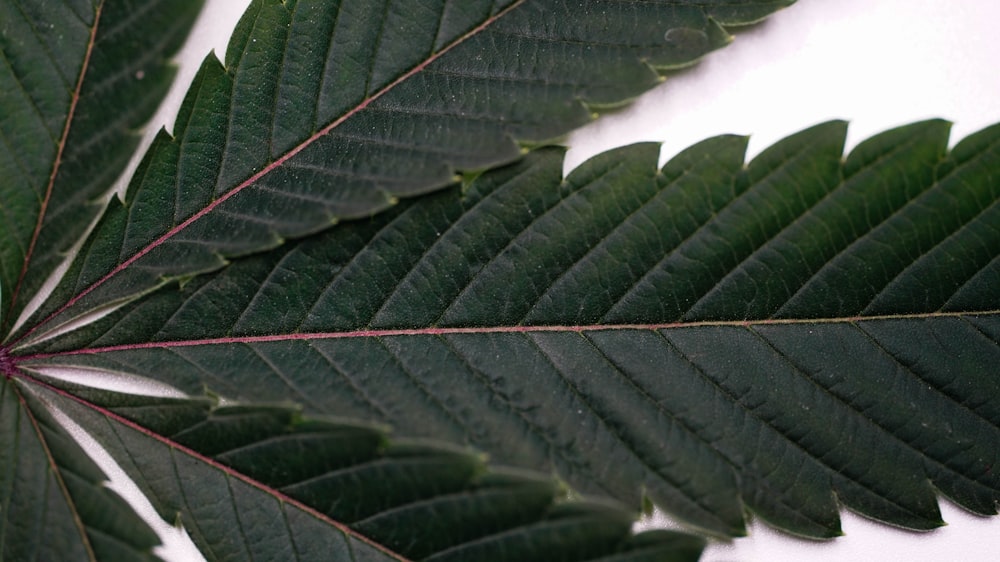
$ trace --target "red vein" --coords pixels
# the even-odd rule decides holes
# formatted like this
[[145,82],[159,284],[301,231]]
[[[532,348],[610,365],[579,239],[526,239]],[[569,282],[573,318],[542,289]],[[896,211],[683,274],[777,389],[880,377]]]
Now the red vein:
[[263,168],[186,220],[174,227],[79,293],[15,340],[12,345],[35,331],[40,327],[72,306],[91,292],[144,256],[219,206],[283,164],[316,141],[404,82],[408,80],[445,54],[470,38],[478,34],[524,2],[524,0],[516,0],[512,4],[485,20],[479,25],[458,38],[382,88],[378,91],[277,159]]
[[332,526],[344,534],[364,543],[401,562],[409,562],[405,558],[382,545],[360,534],[346,525],[337,521],[309,506],[271,487],[198,452],[146,428],[112,411],[92,403],[36,378],[23,374],[19,378],[44,388],[64,398],[70,399],[145,436],[193,458],[231,477],[239,480],[275,498],[280,502],[291,505]]
[[74,502],[64,481],[62,475],[40,427],[36,419],[17,386],[13,385],[18,399],[39,440],[41,446],[51,468],[54,477],[61,492],[70,508],[71,515],[81,537],[81,542],[90,560],[96,561],[97,557],[93,549],[86,531],[86,527],[82,520]]
[[94,21],[78,78],[71,97],[71,102],[58,145],[55,159],[53,163],[35,227],[16,283],[12,292],[11,309],[13,309],[22,286],[37,242],[41,232],[56,180],[61,165],[66,143],[73,120],[89,65],[104,4],[102,0],[95,10]]
[[338,332],[322,332],[212,338],[155,342],[148,342],[25,355],[14,358],[18,363],[63,356],[86,355],[123,351],[235,344],[245,344],[332,339],[373,338],[409,336],[432,336],[474,334],[521,334],[563,332],[576,333],[623,330],[638,330],[647,331],[709,327],[735,327],[750,328],[755,326],[854,323],[865,321],[920,319],[947,317],[980,316],[1000,314],[1000,310],[970,312],[940,312],[904,315],[860,316],[836,318],[802,319],[775,319],[724,321],[679,322],[638,324],[552,325],[428,328],[404,329],[375,329]]

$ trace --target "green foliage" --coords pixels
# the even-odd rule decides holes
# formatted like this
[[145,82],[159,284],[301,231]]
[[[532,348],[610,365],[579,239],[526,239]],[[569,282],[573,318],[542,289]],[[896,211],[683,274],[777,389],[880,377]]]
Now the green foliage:
[[0,487],[3,491],[3,556],[11,560],[63,560],[92,559],[115,560],[153,560],[150,551],[159,541],[148,526],[134,516],[130,507],[111,491],[101,485],[104,475],[60,424],[31,395],[22,395],[8,382],[0,386],[0,420],[3,430],[0,434]]
[[[1000,182],[1000,125],[973,134],[948,151],[948,124],[929,120],[879,134],[844,156],[845,123],[829,122],[790,136],[746,164],[744,137],[722,136],[698,143],[657,169],[658,146],[646,143],[603,153],[563,178],[561,149],[539,146],[657,84],[663,71],[688,64],[729,41],[724,27],[755,22],[788,2],[439,1],[256,0],[238,25],[223,63],[209,55],[182,105],[173,135],[161,130],[121,199],[102,199],[172,73],[165,64],[197,12],[198,2],[162,0],[135,10],[120,2],[47,2],[34,13],[14,0],[0,0],[4,67],[0,67],[0,132],[26,148],[1,155],[0,300],[4,333],[0,361],[0,549],[1,557],[110,560],[148,557],[156,540],[146,524],[100,483],[103,476],[58,421],[66,415],[106,448],[166,520],[182,523],[207,559],[696,561],[704,539],[665,531],[631,534],[632,515],[646,499],[713,536],[740,536],[750,512],[789,532],[818,538],[839,535],[838,506],[915,530],[940,526],[937,492],[979,514],[997,513],[1000,426]],[[133,396],[77,384],[104,375],[170,386],[178,397]]]
[[390,424],[402,434],[470,443],[503,463],[555,470],[577,490],[639,504],[641,491],[692,524],[725,536],[743,533],[744,506],[777,526],[806,536],[829,537],[840,533],[835,497],[861,514],[922,530],[941,524],[933,486],[976,513],[994,513],[999,481],[989,468],[997,461],[999,381],[986,375],[998,357],[997,332],[1000,187],[992,177],[1000,146],[1000,125],[970,136],[947,154],[948,124],[934,120],[897,129],[867,140],[842,160],[846,126],[840,122],[826,123],[783,140],[744,166],[745,137],[712,138],[681,153],[658,171],[656,145],[637,145],[602,154],[563,179],[561,149],[538,149],[519,163],[480,176],[469,184],[234,264],[219,273],[137,301],[83,330],[64,348],[52,344],[24,367],[43,370],[52,364],[150,376],[192,393],[206,387],[232,398],[253,401],[282,398],[317,414],[338,414]]

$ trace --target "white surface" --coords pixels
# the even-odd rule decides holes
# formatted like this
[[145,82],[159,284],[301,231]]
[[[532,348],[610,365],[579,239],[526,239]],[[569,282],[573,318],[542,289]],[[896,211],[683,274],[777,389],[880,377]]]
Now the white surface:
[[[1000,49],[990,40],[1000,22],[1000,3],[993,0],[938,1],[930,0],[802,0],[797,4],[737,37],[735,43],[692,69],[675,76],[626,110],[603,118],[569,137],[568,167],[602,150],[638,141],[653,140],[664,142],[664,160],[685,147],[712,135],[727,133],[751,134],[751,154],[789,134],[830,118],[850,120],[849,145],[887,128],[930,117],[943,117],[955,122],[953,140],[1000,120]],[[737,540],[733,546],[711,545],[703,559],[707,562],[874,560],[881,562],[959,560],[970,562],[996,561],[1000,552],[1000,519],[978,519],[943,501],[942,510],[949,527],[919,535],[874,524],[850,514],[843,515],[846,536],[830,543],[817,543],[790,538],[755,523],[750,538]],[[157,116],[151,130],[172,122],[180,98],[204,54],[213,48],[220,54],[246,0],[210,0],[193,38],[182,54],[182,72],[168,109]]]
[[569,166],[574,166],[589,156],[612,147],[642,140],[663,141],[665,157],[710,136],[727,133],[751,134],[751,154],[792,133],[828,119],[845,119],[851,123],[847,148],[886,128],[938,116],[954,122],[953,138],[960,138],[1000,119],[1000,48],[994,38],[1000,19],[1000,2],[993,0],[936,1],[932,0],[803,0],[736,36],[732,46],[710,55],[698,65],[667,80],[663,86],[637,100],[628,110],[601,119],[570,136]]

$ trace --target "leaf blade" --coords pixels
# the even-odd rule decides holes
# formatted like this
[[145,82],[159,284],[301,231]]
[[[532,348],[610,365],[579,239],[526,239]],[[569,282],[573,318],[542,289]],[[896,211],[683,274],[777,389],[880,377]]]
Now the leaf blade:
[[[85,399],[44,384],[52,398],[84,423],[146,491],[163,516],[184,521],[208,559],[257,558],[311,559],[306,552],[320,552],[336,537],[345,544],[337,551],[350,559],[403,560],[386,546],[419,560],[460,560],[470,550],[485,560],[614,559],[629,559],[629,552],[639,546],[664,559],[697,560],[704,543],[698,538],[676,534],[631,535],[632,518],[618,508],[564,499],[553,480],[503,469],[487,472],[481,458],[464,451],[427,442],[387,443],[382,429],[345,420],[304,418],[288,407],[260,405],[213,406],[210,400],[153,399],[76,389]],[[284,520],[284,529],[275,528],[275,520]],[[89,401],[105,402],[107,408]]]
[[[658,502],[695,525],[726,535],[742,532],[743,502],[763,518],[791,532],[823,537],[839,534],[836,498],[866,515],[921,529],[940,524],[933,486],[978,513],[994,513],[999,484],[988,469],[997,454],[986,445],[1000,439],[997,381],[987,375],[998,356],[996,286],[969,282],[990,273],[1000,245],[994,214],[1000,197],[989,171],[997,160],[998,126],[976,133],[946,155],[947,124],[935,120],[890,131],[862,144],[842,163],[843,124],[824,124],[783,141],[743,168],[744,138],[722,137],[694,146],[657,172],[653,147],[642,145],[604,154],[560,181],[561,151],[543,149],[517,165],[480,176],[462,192],[445,193],[288,249],[234,264],[213,279],[190,284],[184,293],[161,293],[94,332],[102,336],[63,344],[84,349],[48,360],[143,374],[153,362],[170,383],[192,390],[206,384],[227,396],[283,396],[317,412],[346,412],[420,432],[473,443],[500,459],[556,470],[578,489],[638,505],[637,480]],[[914,264],[941,264],[936,251],[957,246],[974,231],[973,245],[988,248],[952,285],[973,307],[946,310],[938,287],[909,285],[905,314],[871,315],[865,307]],[[872,267],[882,283],[848,284],[788,319],[785,304],[827,271],[826,264],[851,255]],[[884,270],[864,252],[876,241],[899,258]],[[925,228],[929,208],[952,217],[949,228]],[[913,405],[895,405],[881,388],[903,388]],[[757,305],[733,279],[738,273],[755,282]],[[785,251],[809,239],[813,258]],[[653,275],[645,290],[621,298]],[[763,263],[779,274],[753,273]],[[838,424],[851,429],[847,442]],[[710,301],[728,305],[713,312]]]
[[123,500],[101,484],[105,476],[67,433],[31,395],[23,393],[9,379],[5,379],[0,390],[0,415],[4,420],[0,442],[5,460],[0,482],[2,491],[3,518],[0,524],[0,551],[10,559],[115,560],[157,560],[151,549],[160,542],[152,530],[140,520]]
[[[545,140],[591,119],[583,99],[599,103],[621,101],[657,84],[657,69],[687,63],[726,43],[728,37],[711,17],[714,5],[659,3],[625,4],[594,1],[594,5],[580,10],[538,1],[512,0],[485,11],[488,2],[471,3],[458,25],[432,25],[456,12],[446,3],[427,14],[404,2],[383,2],[385,19],[378,19],[379,11],[359,4],[299,2],[289,6],[263,1],[254,3],[233,37],[225,69],[210,57],[202,71],[232,76],[229,98],[227,126],[211,137],[227,149],[197,174],[174,164],[186,145],[187,129],[178,129],[176,141],[164,137],[146,159],[157,180],[137,181],[130,189],[119,230],[97,231],[96,238],[123,240],[121,248],[101,255],[94,272],[67,283],[35,322],[47,322],[67,308],[92,308],[118,302],[161,285],[164,278],[197,274],[223,266],[227,258],[277,246],[286,238],[303,236],[327,227],[340,218],[364,216],[391,206],[398,198],[440,189],[456,181],[455,170],[491,167],[517,158],[521,154],[514,140]],[[364,91],[343,87],[334,98],[325,94],[333,86],[309,77],[285,83],[285,63],[293,70],[325,59],[324,76],[336,77],[337,66],[364,59]],[[336,33],[343,18],[350,16],[354,30],[371,31],[375,41],[353,41]],[[690,30],[701,38],[695,46],[665,38],[663,28]],[[608,74],[608,84],[626,84],[629,92],[587,93]],[[264,84],[241,76],[262,67],[275,69],[274,77]],[[174,195],[178,190],[198,201],[190,213]],[[303,124],[303,106],[314,107],[318,122]],[[387,44],[386,51],[354,53],[373,44]],[[420,40],[428,50],[443,40],[441,49],[424,53],[412,46]],[[293,147],[285,137],[294,125],[300,127]],[[538,63],[518,64],[521,49]],[[276,94],[299,89],[297,98],[283,99]],[[194,92],[186,103],[201,112]],[[775,10],[779,5],[764,1],[761,11]],[[342,77],[357,77],[358,69],[352,67]],[[385,53],[417,51],[400,58]],[[315,52],[298,63],[299,52]],[[614,69],[631,68],[627,77]],[[583,58],[567,57],[567,49],[578,54]],[[192,187],[176,186],[184,178]],[[458,90],[482,95],[455,95]],[[337,190],[325,188],[335,180]],[[329,43],[328,51],[315,47]]]

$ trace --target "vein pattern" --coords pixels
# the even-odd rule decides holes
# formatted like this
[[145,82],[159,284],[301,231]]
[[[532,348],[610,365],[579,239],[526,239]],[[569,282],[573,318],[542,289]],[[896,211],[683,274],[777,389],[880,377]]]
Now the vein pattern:
[[234,264],[216,274],[154,294],[24,359],[34,371],[62,363],[149,375],[194,393],[205,386],[224,396],[243,399],[283,396],[315,413],[349,415],[391,424],[404,434],[470,443],[505,463],[556,471],[576,489],[639,505],[641,492],[694,525],[722,534],[742,533],[745,505],[768,522],[797,533],[824,538],[839,533],[838,505],[909,528],[939,526],[936,490],[977,513],[995,513],[1000,485],[994,470],[1000,436],[1000,342],[1000,269],[1000,188],[992,171],[1000,159],[1000,126],[973,134],[947,152],[947,123],[929,120],[877,135],[843,158],[844,123],[826,123],[791,136],[744,165],[745,138],[722,136],[699,143],[656,170],[657,146],[637,145],[602,154],[562,179],[560,149],[541,149],[517,164],[482,175],[462,186],[288,247]]
[[104,197],[127,162],[138,141],[137,129],[150,117],[173,79],[174,71],[166,62],[183,40],[201,5],[201,0],[152,0],[135,9],[125,2],[84,1],[25,2],[18,0],[5,0],[0,3],[0,21],[4,22],[0,43],[0,149],[0,217],[0,283],[5,289],[0,297],[4,326],[9,327],[101,211]]
[[664,70],[691,63],[730,40],[719,22],[742,24],[756,21],[779,7],[772,2],[744,2],[734,5],[693,2],[628,2],[589,0],[583,4],[555,0],[468,1],[384,0],[368,2],[255,0],[235,31],[224,63],[208,56],[179,114],[174,135],[160,134],[134,177],[124,201],[113,201],[59,289],[25,326],[20,337],[44,324],[51,329],[81,314],[135,297],[173,279],[221,268],[228,259],[276,247],[286,239],[316,233],[343,219],[367,216],[394,205],[398,200],[456,184],[459,170],[481,170],[520,158],[519,142],[542,142],[591,120],[596,108],[620,104],[657,84]]

